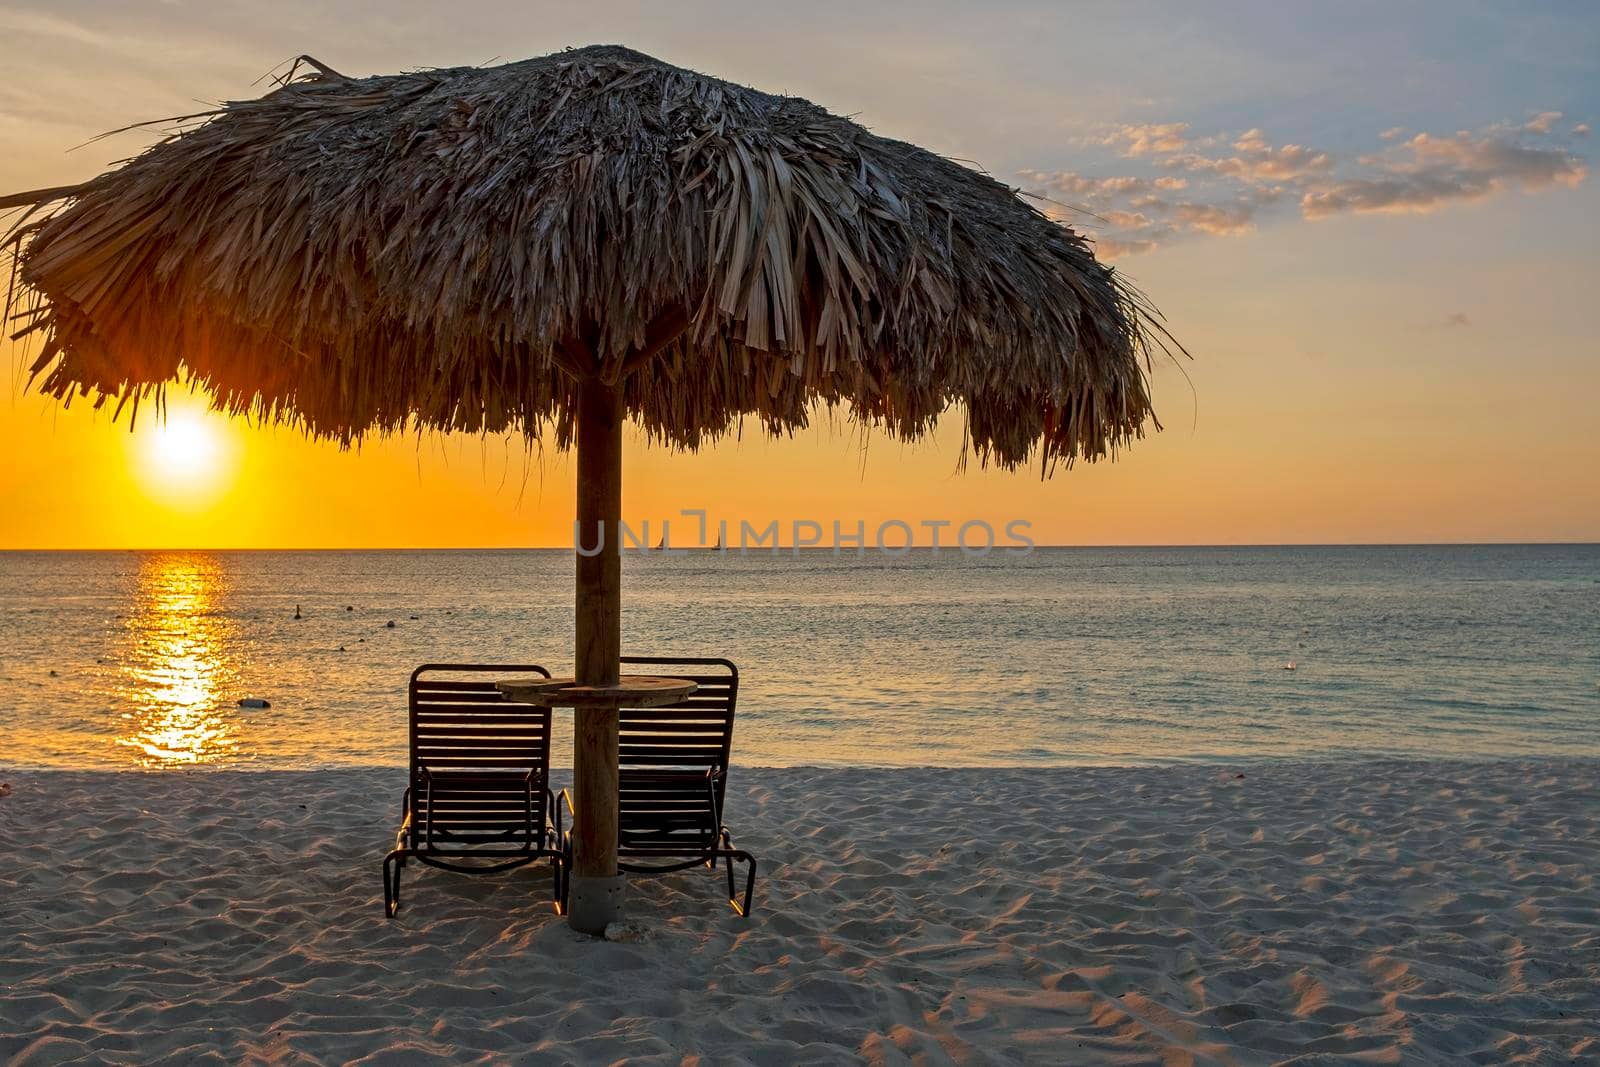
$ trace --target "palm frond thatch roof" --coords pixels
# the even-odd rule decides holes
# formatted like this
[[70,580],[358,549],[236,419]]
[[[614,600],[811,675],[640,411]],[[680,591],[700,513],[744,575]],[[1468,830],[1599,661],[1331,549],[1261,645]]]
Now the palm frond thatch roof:
[[692,449],[752,416],[776,434],[801,426],[819,400],[909,439],[955,402],[965,406],[969,444],[985,463],[1097,459],[1139,435],[1152,419],[1147,382],[1151,346],[1169,340],[1140,296],[1094,257],[1089,244],[983,174],[908,144],[875,135],[804,100],[739,87],[615,46],[593,46],[500,66],[349,79],[318,63],[265,95],[199,115],[148,151],[80,186],[0,198],[0,208],[28,207],[4,238],[15,255],[6,312],[14,330],[43,341],[33,372],[45,394],[134,404],[187,375],[228,411],[288,420],[347,443],[372,430],[507,431],[570,440],[579,374],[622,380],[628,412],[655,437]]

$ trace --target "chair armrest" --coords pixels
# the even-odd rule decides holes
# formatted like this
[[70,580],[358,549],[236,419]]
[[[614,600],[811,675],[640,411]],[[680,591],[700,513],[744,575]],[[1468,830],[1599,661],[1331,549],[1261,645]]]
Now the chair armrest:
[[395,836],[395,849],[405,848],[406,839],[413,823],[413,814],[411,806],[411,790],[408,786],[403,793],[402,806],[402,820]]
[[424,847],[432,850],[434,822],[432,816],[432,775],[426,766],[421,766],[416,769],[424,790],[423,802],[426,822]]
[[[534,801],[533,772],[530,768],[523,778],[525,812],[525,835],[530,848],[533,847],[534,835]],[[541,817],[540,834],[540,840],[542,841],[543,828]]]
[[718,830],[724,829],[722,819],[721,807],[718,801],[718,795],[717,786],[720,775],[714,767],[713,769],[708,769],[706,781],[707,796],[715,826]]
[[714,766],[707,769],[708,785],[713,816],[718,828],[724,830],[722,806],[720,802],[719,789],[725,782],[727,771],[726,766]]

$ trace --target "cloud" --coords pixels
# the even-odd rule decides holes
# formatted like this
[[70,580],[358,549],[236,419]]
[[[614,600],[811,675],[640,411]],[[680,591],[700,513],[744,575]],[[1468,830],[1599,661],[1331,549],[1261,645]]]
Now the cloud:
[[1551,132],[1555,122],[1562,118],[1562,111],[1545,111],[1539,113],[1523,125],[1523,129],[1542,134]]
[[1052,194],[1091,201],[1103,202],[1113,198],[1131,198],[1152,195],[1157,191],[1182,189],[1188,182],[1178,178],[1175,184],[1164,177],[1152,179],[1130,176],[1121,176],[1102,178],[1089,178],[1070,172],[1044,172],[1036,170],[1023,170],[1022,176],[1044,187]]
[[1082,226],[1085,221],[1109,230],[1098,237],[1098,250],[1109,257],[1147,251],[1187,234],[1225,236],[1245,232],[1253,228],[1258,211],[1281,198],[1281,189],[1261,187],[1245,188],[1226,199],[1210,200],[1164,195],[1183,192],[1190,185],[1187,179],[1164,176],[1152,179],[1132,176],[1093,178],[1070,172],[1043,172],[1032,169],[1021,174],[1033,184],[1033,193],[1045,199],[1045,212],[1061,220]]
[[1262,202],[1244,197],[1230,204],[1185,203],[1174,205],[1171,217],[1185,230],[1220,236],[1225,236],[1245,232],[1252,228],[1255,215]]
[[1095,251],[1101,258],[1109,260],[1122,258],[1155,250],[1159,246],[1159,242],[1153,239],[1143,239],[1127,240],[1111,237],[1099,237],[1095,243]]
[[109,49],[118,43],[117,37],[99,32],[68,19],[49,14],[14,10],[0,10],[0,29],[25,36],[63,41],[76,45],[84,45]]
[[[1297,143],[1273,144],[1263,129],[1251,128],[1232,137],[1192,135],[1186,122],[1118,126],[1098,142],[1129,158],[1139,157],[1158,173],[1094,176],[1068,171],[1022,171],[1030,192],[1046,200],[1046,212],[1096,236],[1098,253],[1110,258],[1147,252],[1179,240],[1239,235],[1286,213],[1278,205],[1294,205],[1303,220],[1319,220],[1342,214],[1426,213],[1451,204],[1481,200],[1516,188],[1529,193],[1582,183],[1588,166],[1556,133],[1560,112],[1544,111],[1521,123],[1500,122],[1443,136],[1420,133],[1407,137],[1400,126],[1381,131],[1376,150],[1342,159],[1325,150]],[[1456,313],[1447,324],[1466,326],[1465,314]],[[1581,137],[1589,128],[1580,124],[1570,134]]]
[[1285,181],[1329,170],[1334,158],[1328,153],[1296,144],[1289,144],[1276,148],[1266,144],[1261,130],[1250,130],[1232,145],[1238,154],[1221,158],[1209,157],[1194,153],[1174,155],[1164,161],[1163,166],[1199,173],[1206,173],[1254,182]]
[[1451,202],[1480,200],[1513,185],[1532,193],[1557,185],[1576,186],[1587,176],[1584,160],[1562,148],[1527,147],[1498,132],[1480,135],[1463,132],[1442,139],[1419,133],[1391,154],[1368,157],[1376,174],[1348,177],[1306,190],[1301,200],[1301,212],[1306,219],[1318,219],[1343,212],[1374,213],[1425,213]]
[[1130,157],[1182,151],[1188,143],[1186,135],[1190,124],[1180,122],[1162,124],[1126,125],[1115,128],[1100,142],[1104,145],[1118,147],[1123,155]]

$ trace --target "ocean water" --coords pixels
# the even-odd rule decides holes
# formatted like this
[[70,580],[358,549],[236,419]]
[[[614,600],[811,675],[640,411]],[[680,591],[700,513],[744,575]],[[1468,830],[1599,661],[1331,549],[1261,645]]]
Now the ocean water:
[[[734,760],[749,765],[1064,765],[1408,755],[1453,758],[1600,755],[1600,546],[1039,549],[1026,557],[918,551],[906,556],[692,552],[683,556],[625,556],[624,650],[633,653],[729,656],[743,671]],[[572,561],[568,551],[0,553],[0,764],[65,767],[315,766],[404,762],[407,673],[421,661],[538,662],[561,674],[571,665]],[[570,759],[569,712],[557,711],[557,754]],[[270,700],[269,709],[237,707],[245,696]]]

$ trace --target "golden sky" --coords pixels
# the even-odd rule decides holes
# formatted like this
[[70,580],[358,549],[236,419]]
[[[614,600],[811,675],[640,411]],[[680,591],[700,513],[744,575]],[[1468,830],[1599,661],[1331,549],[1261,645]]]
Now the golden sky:
[[[1067,71],[1059,61],[1085,24],[1026,3],[1024,25],[971,23],[956,9],[910,28],[861,11],[832,35],[794,27],[789,48],[754,58],[753,44],[785,32],[780,22],[729,18],[712,34],[599,3],[581,16],[504,6],[493,29],[410,3],[372,8],[363,19],[330,20],[306,4],[299,20],[180,21],[167,4],[0,6],[0,56],[13,72],[0,97],[0,192],[77,181],[145,144],[134,134],[67,152],[105,128],[194,109],[191,99],[251,95],[262,72],[306,47],[348,73],[536,55],[563,45],[618,39],[672,61],[817,100],[880,131],[981,163],[1000,178],[1096,212],[1074,217],[1158,303],[1195,360],[1155,368],[1155,398],[1166,429],[1112,462],[1075,468],[1041,484],[1037,473],[958,472],[959,418],[916,447],[828,424],[784,442],[753,435],[689,457],[629,439],[624,516],[653,525],[690,507],[736,522],[943,520],[1029,521],[1040,544],[1312,543],[1600,539],[1600,356],[1591,320],[1600,281],[1600,201],[1584,160],[1596,108],[1595,19],[1548,27],[1545,52],[1511,53],[1505,27],[1478,26],[1436,56],[1367,43],[1366,70],[1347,69],[1351,29],[1266,25],[1243,39],[1098,15],[1109,54],[1124,55],[1117,33],[1179,58],[1143,71],[1093,57]],[[22,353],[0,348],[10,376],[0,402],[0,548],[562,546],[571,544],[572,461],[500,439],[377,439],[350,453],[279,430],[229,423],[176,399],[170,426],[129,432],[83,405],[62,411],[23,388]]]

